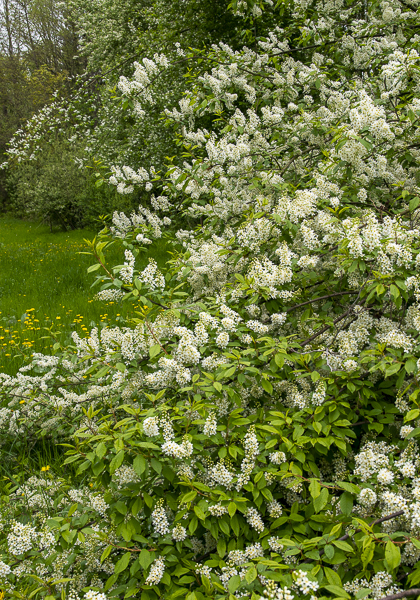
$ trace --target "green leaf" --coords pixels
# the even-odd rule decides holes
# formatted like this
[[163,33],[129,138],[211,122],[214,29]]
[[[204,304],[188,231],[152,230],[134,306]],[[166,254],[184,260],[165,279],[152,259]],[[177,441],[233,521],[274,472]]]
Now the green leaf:
[[130,561],[131,556],[131,552],[126,552],[118,562],[116,563],[114,571],[115,574],[118,574],[122,572],[127,568]]
[[225,539],[221,537],[218,541],[217,544],[217,550],[218,554],[222,559],[225,555],[226,551],[226,543]]
[[228,589],[231,594],[232,594],[237,590],[241,583],[241,579],[239,575],[234,575],[236,576],[231,577],[228,584]]
[[370,151],[373,147],[373,145],[369,142],[366,140],[362,138],[359,138],[358,140],[366,149]]
[[404,421],[407,422],[418,418],[420,414],[420,410],[418,409],[411,409],[405,416]]
[[342,550],[345,552],[349,552],[353,553],[354,551],[351,545],[348,543],[342,540],[335,540],[332,542],[334,546],[335,546],[341,550]]
[[316,498],[320,495],[321,489],[320,482],[316,479],[311,479],[310,485],[309,486],[309,490],[312,498]]
[[162,472],[162,464],[156,459],[152,457],[150,462],[153,469],[159,474]]
[[419,197],[416,197],[412,198],[409,204],[409,208],[411,212],[415,210],[419,205],[420,201],[420,199]]
[[103,366],[93,377],[96,379],[99,379],[105,376],[110,370],[110,366],[109,365],[105,365],[107,366]]
[[143,455],[137,455],[134,460],[133,463],[133,467],[137,475],[141,476],[144,471],[145,471],[146,467],[146,461]]
[[411,586],[413,586],[419,583],[420,581],[420,569],[416,569],[409,577],[408,579],[410,587]]
[[218,523],[220,530],[227,535],[229,535],[230,531],[229,525],[225,522],[227,521],[219,520]]
[[393,284],[391,284],[390,288],[390,292],[394,299],[398,298],[400,294],[400,292],[398,288]]
[[340,506],[341,510],[344,515],[348,516],[351,514],[354,502],[352,494],[346,491],[340,497]]
[[228,369],[223,373],[223,377],[227,378],[231,377],[234,373],[236,369],[236,366],[234,366]]
[[284,366],[285,356],[284,354],[278,353],[274,356],[274,358],[275,362],[279,368],[282,368]]
[[158,355],[159,354],[161,350],[161,346],[158,344],[154,345],[149,348],[149,355],[151,359]]
[[316,513],[320,512],[326,505],[328,501],[329,497],[329,493],[327,488],[323,488],[318,497],[314,499],[313,503],[314,507]]
[[358,590],[359,591],[355,594],[355,598],[358,600],[361,600],[372,593],[372,592],[370,589],[366,588],[362,588]]
[[100,561],[102,564],[110,554],[113,548],[114,547],[110,545],[106,547],[101,556]]
[[328,567],[324,567],[324,572],[329,584],[334,585],[341,587],[342,583],[339,575],[332,569]]
[[121,465],[124,459],[125,454],[124,450],[120,450],[114,457],[111,461],[110,465],[109,470],[111,474],[115,472]]
[[188,528],[190,533],[193,534],[196,529],[198,525],[198,520],[196,516],[194,516],[191,520]]
[[271,383],[265,379],[263,379],[261,383],[262,386],[265,391],[271,395],[273,392],[273,387]]
[[416,428],[408,434],[405,439],[410,439],[419,435],[420,435],[420,428]]
[[205,515],[201,508],[198,506],[194,506],[194,511],[197,516],[200,520],[205,520]]
[[390,540],[386,543],[385,552],[385,561],[388,571],[392,571],[400,565],[401,559],[401,553],[399,547]]
[[81,473],[86,470],[91,466],[91,462],[88,460],[86,460],[79,466],[76,473],[78,474]]
[[119,513],[123,515],[126,515],[128,511],[126,504],[120,500],[116,502],[114,506]]
[[338,481],[335,483],[341,488],[350,493],[354,495],[358,495],[360,493],[361,489],[356,485],[348,482]]
[[153,560],[149,551],[145,549],[142,549],[139,555],[139,562],[141,566],[144,570],[146,570],[152,562]]
[[96,450],[96,454],[100,459],[104,457],[107,451],[107,449],[104,443],[102,442],[100,442],[97,447]]
[[333,594],[336,598],[344,598],[348,599],[352,598],[350,596],[343,588],[336,585],[328,585],[323,587]]
[[197,492],[195,490],[191,490],[191,491],[182,496],[181,500],[182,504],[190,502],[197,496]]
[[245,579],[248,584],[255,580],[257,576],[257,571],[254,565],[252,565],[247,571],[245,575]]
[[366,569],[367,565],[369,565],[373,557],[374,553],[374,549],[375,547],[371,540],[368,538],[369,543],[363,550],[361,554],[363,569]]
[[386,368],[385,372],[386,376],[390,376],[398,372],[402,365],[403,364],[398,362],[396,363],[395,363]]
[[411,373],[415,370],[417,362],[415,359],[416,358],[410,358],[406,361],[405,365],[405,369],[407,373]]
[[101,268],[100,262],[96,264],[92,265],[87,269],[87,273],[91,273],[96,271]]
[[419,540],[415,538],[410,538],[411,543],[418,549],[420,550],[420,540]]

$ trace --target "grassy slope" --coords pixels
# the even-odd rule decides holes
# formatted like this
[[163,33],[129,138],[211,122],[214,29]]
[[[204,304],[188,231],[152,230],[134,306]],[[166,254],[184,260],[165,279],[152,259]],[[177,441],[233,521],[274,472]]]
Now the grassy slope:
[[[49,352],[56,339],[63,343],[69,339],[71,331],[75,330],[81,335],[86,335],[89,329],[95,325],[105,326],[109,323],[123,323],[127,315],[134,310],[133,304],[119,304],[100,302],[93,300],[97,288],[90,289],[95,277],[86,273],[88,266],[94,262],[93,258],[77,253],[87,250],[83,239],[93,239],[95,232],[79,231],[51,233],[46,226],[21,221],[7,217],[0,217],[0,371],[12,374],[29,359],[33,352]],[[161,240],[151,248],[150,255],[162,265],[168,257],[165,250],[165,242]],[[108,257],[110,265],[122,264],[123,260],[123,250],[115,245]],[[144,266],[148,262],[145,255]]]

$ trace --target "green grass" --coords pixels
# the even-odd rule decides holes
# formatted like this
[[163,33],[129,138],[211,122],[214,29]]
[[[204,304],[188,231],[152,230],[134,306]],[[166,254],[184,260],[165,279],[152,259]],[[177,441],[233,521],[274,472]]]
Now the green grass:
[[[47,226],[21,221],[8,217],[0,217],[0,371],[13,374],[30,359],[33,352],[49,352],[56,341],[69,342],[71,331],[75,330],[84,337],[92,327],[125,322],[126,318],[133,314],[134,308],[132,303],[107,303],[93,300],[98,287],[90,288],[95,278],[87,273],[87,268],[95,262],[93,257],[79,254],[87,249],[84,239],[93,239],[95,231],[79,231],[51,233]],[[165,249],[165,240],[158,240],[148,251],[161,266],[169,258]],[[116,243],[106,257],[109,265],[121,264],[123,260],[123,249]],[[147,265],[147,254],[143,263]]]

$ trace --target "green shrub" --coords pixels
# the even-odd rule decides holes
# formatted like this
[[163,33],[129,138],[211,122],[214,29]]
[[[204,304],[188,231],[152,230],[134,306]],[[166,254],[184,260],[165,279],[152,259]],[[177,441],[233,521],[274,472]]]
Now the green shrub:
[[81,148],[58,139],[54,144],[48,145],[39,153],[35,159],[12,163],[9,167],[7,183],[9,195],[7,207],[16,216],[22,218],[39,219],[53,227],[58,226],[65,230],[93,226],[99,215],[112,213],[116,208],[120,210],[129,210],[132,203],[132,199],[118,197],[114,190],[105,185],[98,188],[95,184],[96,179],[91,169],[87,169],[83,162]]

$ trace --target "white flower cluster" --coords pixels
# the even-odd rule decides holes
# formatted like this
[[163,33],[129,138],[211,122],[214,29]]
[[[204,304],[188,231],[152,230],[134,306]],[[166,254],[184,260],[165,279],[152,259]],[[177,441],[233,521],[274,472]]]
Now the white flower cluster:
[[4,578],[8,576],[11,572],[11,569],[9,565],[8,565],[2,561],[0,561],[0,578]]
[[270,453],[269,457],[271,462],[275,464],[279,465],[286,461],[286,457],[285,453],[280,451],[277,451],[273,453]]
[[246,516],[249,525],[259,533],[263,532],[265,527],[261,516],[255,508],[249,506]]
[[380,469],[389,465],[389,454],[392,449],[384,442],[377,443],[373,442],[368,442],[363,448],[361,452],[357,454],[355,458],[356,466],[354,473],[361,478],[361,481],[365,482],[375,473],[377,473]]
[[179,459],[183,459],[187,458],[191,456],[193,452],[193,445],[188,439],[184,439],[181,444],[177,444],[176,442],[172,440],[165,442],[162,446],[162,451],[166,454],[175,458]]
[[203,433],[207,436],[211,436],[216,435],[217,431],[217,422],[216,417],[214,412],[210,412],[204,424],[203,429]]
[[159,424],[158,417],[147,417],[143,422],[143,431],[147,437],[154,437],[159,435]]
[[178,524],[173,528],[172,533],[172,539],[177,542],[184,541],[187,537],[187,532],[186,528],[179,524]]
[[107,596],[104,593],[96,591],[90,590],[87,593],[86,591],[85,598],[87,600],[107,600]]
[[163,557],[156,558],[152,563],[149,574],[146,579],[145,582],[146,585],[157,585],[162,578],[165,570],[165,563]]
[[166,512],[163,506],[163,500],[159,500],[156,504],[153,511],[151,515],[152,522],[154,530],[158,535],[163,536],[169,533],[169,524]]
[[10,532],[7,537],[8,549],[11,555],[20,556],[31,550],[38,537],[37,531],[33,527],[15,521],[12,526]]
[[395,593],[395,587],[389,588],[393,582],[392,576],[388,573],[384,571],[378,571],[369,582],[365,579],[356,579],[352,582],[345,583],[344,588],[348,593],[357,594],[357,592],[363,588],[371,590],[372,596],[375,600],[387,595]]
[[301,593],[305,595],[311,592],[316,592],[319,587],[319,583],[316,581],[311,581],[303,570],[298,570],[295,572],[296,576],[295,584]]
[[228,514],[228,507],[226,506],[222,506],[221,504],[217,504],[215,505],[211,505],[207,508],[212,516],[216,516],[219,517],[225,515],[223,514]]
[[238,476],[238,480],[236,486],[237,492],[250,481],[251,474],[255,466],[255,462],[258,454],[259,445],[254,426],[251,426],[250,431],[245,435],[243,444],[245,455],[241,465],[241,472]]

